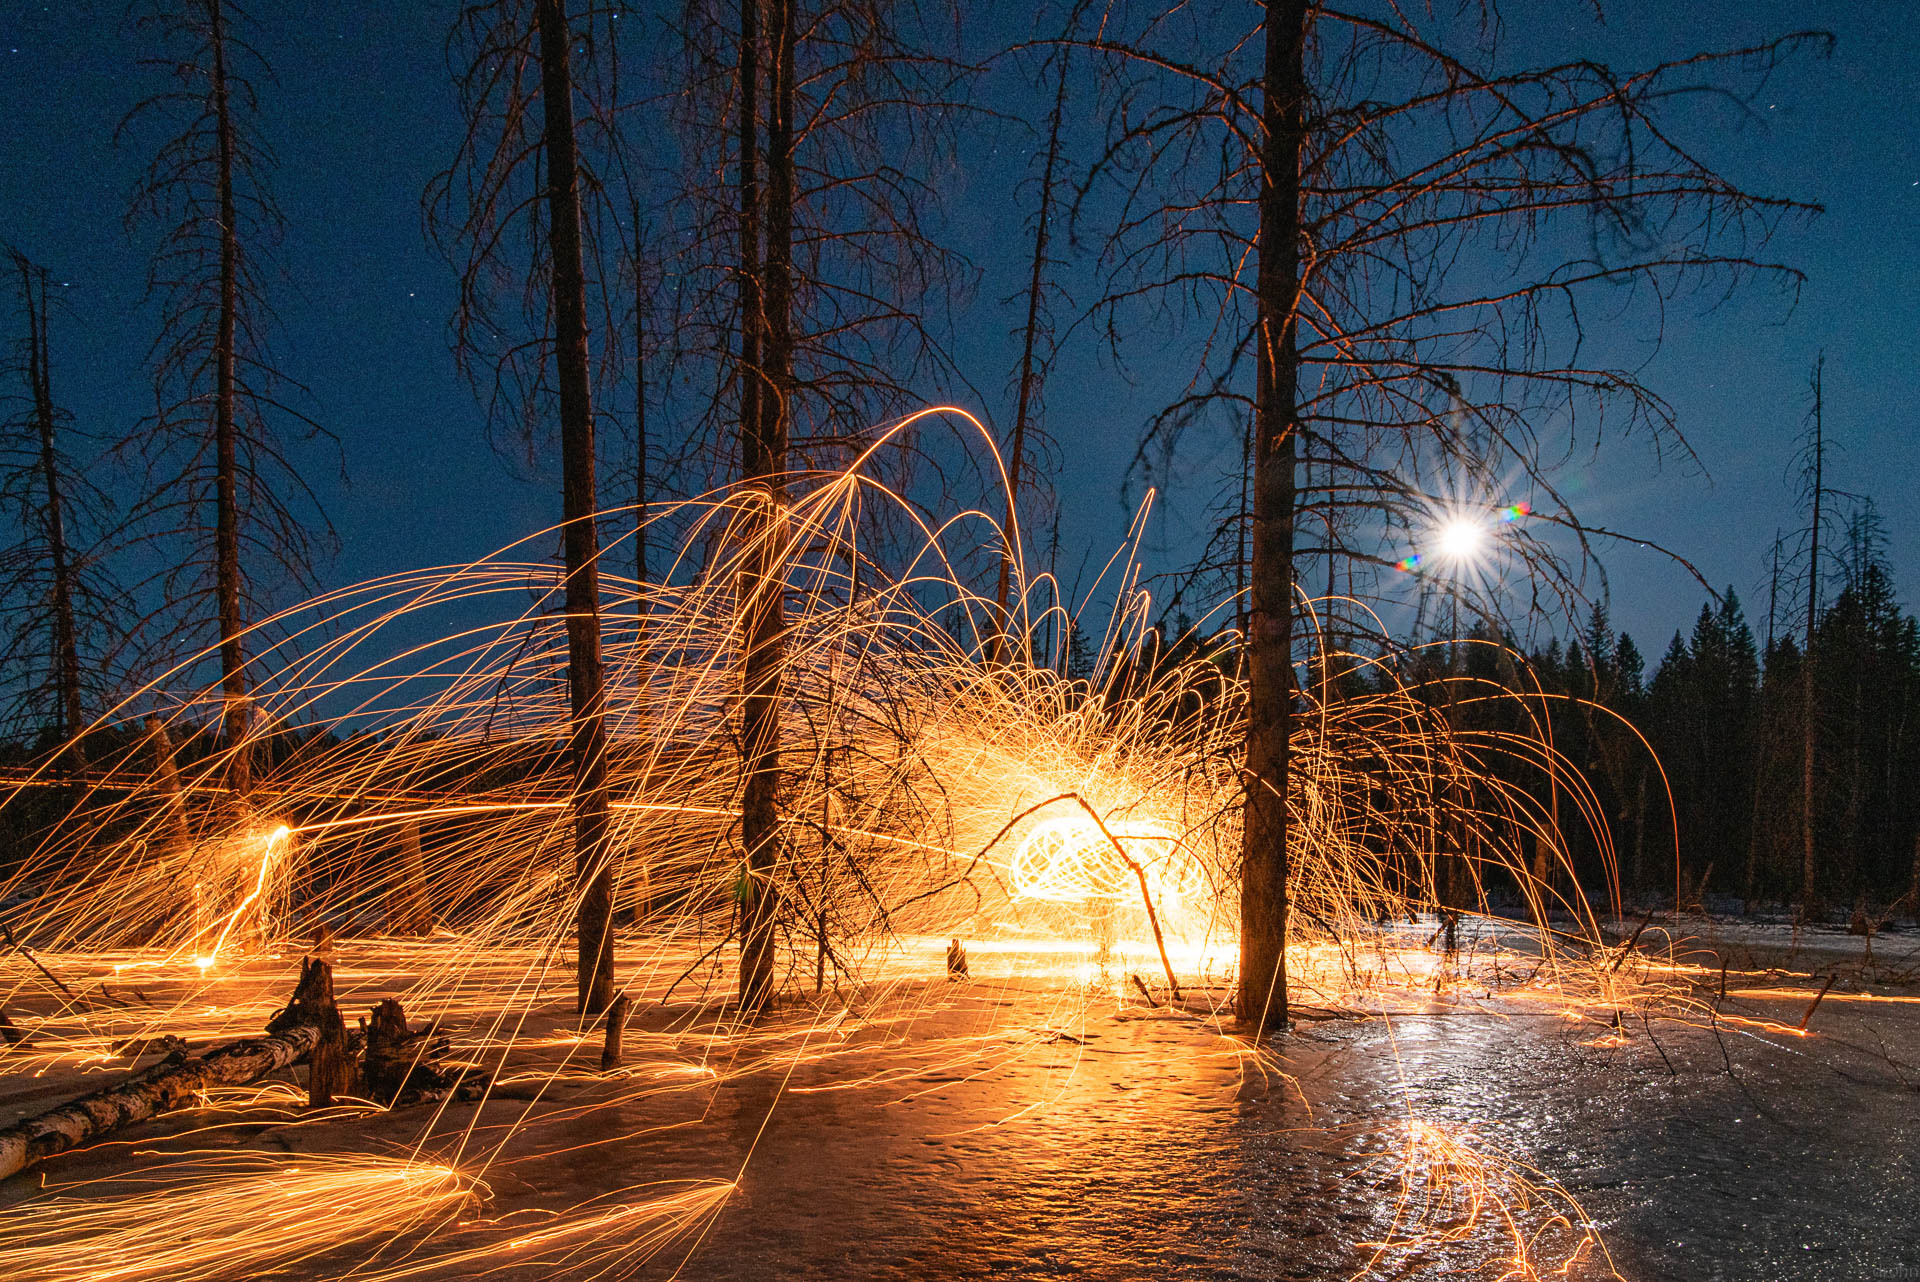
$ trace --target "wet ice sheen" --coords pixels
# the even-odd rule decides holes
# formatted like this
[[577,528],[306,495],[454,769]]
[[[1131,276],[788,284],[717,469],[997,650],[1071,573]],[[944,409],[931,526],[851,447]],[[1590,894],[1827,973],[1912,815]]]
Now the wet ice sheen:
[[[740,1189],[679,1276],[695,1280],[758,1277],[1319,1279],[1350,1277],[1368,1258],[1352,1244],[1383,1234],[1392,1192],[1376,1157],[1397,1139],[1380,1131],[1409,1106],[1474,1131],[1564,1183],[1600,1223],[1621,1274],[1634,1279],[1871,1279],[1920,1268],[1920,1233],[1914,1228],[1917,1097],[1898,1078],[1920,1045],[1913,1010],[1832,1011],[1821,1038],[1784,1048],[1752,1037],[1730,1038],[1731,1077],[1711,1031],[1655,1025],[1675,1077],[1641,1031],[1619,1051],[1585,1049],[1554,1019],[1457,1015],[1307,1026],[1288,1042],[1288,1066],[1300,1086],[1240,1073],[1224,1042],[1194,1023],[1086,1016],[1083,1046],[1065,1040],[972,1081],[944,1073],[930,1093],[902,1103],[908,1087],[784,1094],[762,1130],[773,1086],[761,1079],[720,1087],[705,1126],[633,1141],[621,1162],[654,1178],[732,1173],[749,1153]],[[1462,1244],[1395,1260],[1372,1276],[1421,1278],[1486,1264],[1505,1253],[1498,1234],[1485,1232]],[[845,1063],[795,1073],[796,1087],[846,1074]],[[966,1024],[964,1008],[931,1019],[923,1037]],[[1876,1033],[1895,1053],[1876,1062]]]

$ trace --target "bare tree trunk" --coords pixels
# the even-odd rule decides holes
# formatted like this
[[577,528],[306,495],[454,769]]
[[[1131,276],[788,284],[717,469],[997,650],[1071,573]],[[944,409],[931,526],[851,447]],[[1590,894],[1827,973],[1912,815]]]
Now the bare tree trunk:
[[[143,726],[152,761],[154,786],[159,795],[161,812],[155,826],[164,855],[170,868],[184,869],[192,845],[185,810],[185,803],[172,743],[165,723],[156,714],[146,714]],[[197,935],[201,924],[196,918],[193,927]]]
[[1007,495],[1002,533],[1005,544],[996,587],[995,633],[991,658],[995,664],[1005,661],[1007,634],[1011,625],[1010,596],[1012,571],[1019,547],[1017,498],[1025,465],[1026,438],[1037,382],[1035,351],[1049,241],[1052,198],[1067,96],[1069,52],[1063,47],[1058,53],[1059,63],[1056,96],[1050,117],[1046,159],[1044,163],[1033,246],[1014,427],[1007,458]]
[[622,1045],[625,1026],[629,1015],[630,997],[623,993],[615,999],[606,1012],[604,1024],[604,1041],[600,1067],[602,1072],[609,1072],[621,1066],[623,1051]]
[[55,438],[55,415],[50,383],[49,323],[44,270],[36,269],[23,254],[12,255],[20,276],[29,330],[28,375],[33,403],[33,418],[39,441],[46,505],[43,521],[52,578],[54,666],[63,769],[76,776],[86,768],[86,755],[80,736],[85,724],[74,609],[75,594]]
[[1824,454],[1821,381],[1823,358],[1816,365],[1813,378],[1814,404],[1813,477],[1805,644],[1802,663],[1802,805],[1801,824],[1802,846],[1802,915],[1810,921],[1825,916],[1818,878],[1815,835],[1815,754],[1817,737],[1815,719],[1814,653],[1819,592],[1819,562]]
[[398,834],[398,858],[391,874],[386,907],[388,934],[405,937],[424,937],[432,932],[432,906],[425,879],[419,822],[409,822],[402,825]]
[[209,38],[212,54],[212,99],[215,113],[218,199],[220,211],[219,294],[215,349],[214,439],[216,474],[216,601],[222,681],[224,736],[231,757],[226,779],[235,796],[243,800],[251,791],[252,781],[249,708],[241,592],[236,415],[236,347],[239,253],[234,177],[235,141],[227,72],[225,24],[222,0],[208,0]]
[[645,589],[649,581],[647,511],[650,494],[649,455],[646,415],[647,389],[645,355],[645,293],[642,280],[643,260],[639,203],[636,199],[630,203],[634,232],[634,252],[632,266],[634,285],[635,436],[636,466],[634,495],[635,511],[634,547],[636,580],[640,587],[636,595],[636,609],[644,621],[649,599]]
[[[638,664],[638,681],[649,681],[647,623],[651,606],[649,552],[648,505],[650,500],[649,443],[646,420],[647,392],[645,349],[645,292],[643,284],[643,242],[638,199],[629,205],[634,229],[633,279],[634,289],[635,464],[633,533],[636,583],[635,608],[637,618],[634,651]],[[627,898],[639,906],[615,915],[615,921],[625,924],[648,917],[651,903],[648,869],[638,851],[630,851],[626,862],[640,886],[636,897],[628,887]],[[647,685],[640,685],[640,699],[647,698]]]
[[759,400],[757,421],[743,444],[743,475],[761,490],[762,523],[742,592],[747,647],[742,698],[746,775],[742,812],[742,837],[747,863],[743,887],[740,999],[744,1010],[763,1008],[772,988],[773,930],[777,906],[772,878],[780,847],[777,801],[780,757],[779,723],[781,671],[784,660],[784,583],[778,546],[784,518],[784,484],[792,389],[791,290],[791,246],[794,181],[792,112],[793,102],[794,32],[792,0],[772,0],[768,37],[771,62],[768,110],[763,309],[765,386]]
[[1268,0],[1265,21],[1264,128],[1257,279],[1258,407],[1254,465],[1249,634],[1249,701],[1242,870],[1239,1011],[1256,1033],[1287,1026],[1285,952],[1287,929],[1290,738],[1294,681],[1291,660],[1297,431],[1296,385],[1298,362],[1294,316],[1300,285],[1300,161],[1304,128],[1304,52],[1308,15],[1307,0]]
[[558,368],[562,455],[565,580],[571,725],[569,747],[572,764],[579,1011],[599,1015],[614,997],[611,921],[612,888],[604,676],[600,637],[594,431],[570,61],[570,31],[564,0],[537,0],[541,59],[554,340]]

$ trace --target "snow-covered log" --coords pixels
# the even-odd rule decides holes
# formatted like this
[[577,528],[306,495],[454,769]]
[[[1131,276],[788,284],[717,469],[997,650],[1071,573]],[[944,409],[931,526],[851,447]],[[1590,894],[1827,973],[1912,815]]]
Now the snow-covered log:
[[331,968],[323,959],[304,961],[300,983],[289,1006],[269,1023],[267,1035],[235,1041],[196,1058],[177,1055],[134,1077],[0,1129],[0,1179],[7,1178],[36,1163],[188,1103],[196,1093],[212,1087],[243,1085],[300,1061],[311,1053],[321,1037],[320,1008],[308,995],[322,991],[331,996]]

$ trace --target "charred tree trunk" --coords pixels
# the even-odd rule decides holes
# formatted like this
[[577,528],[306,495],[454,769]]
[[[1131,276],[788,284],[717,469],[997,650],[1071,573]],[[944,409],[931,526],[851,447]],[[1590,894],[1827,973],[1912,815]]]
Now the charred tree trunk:
[[992,659],[997,664],[1006,658],[1007,635],[1011,625],[1010,591],[1013,567],[1020,547],[1017,504],[1024,469],[1028,426],[1038,382],[1035,353],[1049,240],[1052,199],[1068,88],[1068,53],[1064,48],[1060,53],[1056,95],[1049,121],[1047,153],[1044,161],[1028,288],[1015,419],[1007,460],[1007,498],[1002,533],[1005,546],[997,578],[995,629]]
[[421,843],[421,831],[418,822],[408,822],[399,829],[397,857],[390,879],[386,906],[387,930],[390,935],[406,937],[423,937],[431,933],[433,920],[431,900],[426,884]]
[[355,1067],[348,1046],[345,1025],[337,1006],[330,963],[316,956],[303,961],[300,981],[287,1008],[274,1021],[284,1027],[310,1026],[317,1030],[317,1038],[309,1054],[308,1107],[329,1107],[338,1095],[352,1093],[355,1083]]
[[308,1057],[322,1040],[324,1012],[339,1018],[332,1001],[331,968],[323,959],[305,960],[292,1002],[268,1024],[268,1035],[233,1042],[199,1058],[172,1058],[129,1079],[0,1130],[0,1181],[36,1163],[188,1103],[198,1093],[215,1086],[243,1085]]
[[1816,364],[1813,377],[1814,409],[1812,464],[1813,468],[1807,599],[1801,689],[1802,737],[1801,823],[1802,853],[1802,914],[1807,920],[1817,920],[1825,915],[1818,875],[1815,832],[1815,755],[1817,739],[1815,712],[1815,646],[1819,589],[1819,564],[1824,454],[1821,377],[1823,361]]
[[402,1004],[391,997],[378,1003],[365,1023],[365,1043],[362,1067],[369,1097],[384,1107],[396,1108],[448,1100],[472,1102],[483,1097],[489,1086],[489,1076],[475,1067],[457,1064],[443,1065],[435,1060],[451,1048],[434,1023],[415,1030],[409,1027]]
[[87,757],[80,737],[85,726],[74,604],[76,594],[56,445],[54,404],[51,392],[46,275],[17,252],[12,256],[19,272],[28,323],[28,374],[45,496],[43,527],[49,561],[54,630],[53,653],[61,747],[60,764],[67,773],[77,775],[85,769]]
[[611,914],[612,884],[604,677],[600,637],[594,431],[570,59],[571,36],[564,0],[538,0],[553,323],[559,383],[570,714],[569,752],[572,765],[579,1010],[587,1015],[602,1012],[613,997]]
[[[643,241],[638,200],[629,204],[635,239],[631,266],[634,289],[635,466],[633,532],[634,548],[636,628],[634,650],[640,665],[639,679],[644,700],[649,678],[648,619],[651,606],[649,552],[648,505],[650,498],[649,443],[646,419],[647,397],[645,342],[645,292],[643,284]],[[631,887],[615,889],[615,899],[625,898],[631,906],[614,911],[613,923],[628,926],[650,914],[649,872],[644,861],[631,850],[625,862],[629,874],[640,882],[637,896]]]
[[631,205],[635,244],[632,265],[634,285],[635,471],[634,499],[635,509],[634,548],[636,580],[640,587],[636,594],[636,610],[644,621],[650,600],[646,590],[650,573],[648,553],[647,505],[650,497],[649,446],[646,418],[647,396],[645,349],[645,292],[643,286],[643,259],[639,205],[636,199]]
[[144,719],[143,727],[153,762],[153,779],[161,800],[163,815],[157,826],[165,852],[169,858],[184,859],[192,843],[185,813],[185,804],[172,742],[165,723],[155,714],[148,714]]
[[1258,421],[1255,433],[1249,626],[1249,718],[1247,735],[1238,1006],[1242,1018],[1258,1033],[1287,1026],[1285,952],[1288,910],[1289,773],[1292,702],[1293,559],[1298,421],[1296,398],[1298,359],[1294,316],[1300,287],[1300,162],[1304,130],[1304,48],[1309,17],[1306,0],[1269,0],[1265,18],[1264,129],[1258,243],[1257,310]]
[[1920,832],[1915,832],[1908,898],[1909,914],[1915,925],[1920,927]]
[[621,1066],[623,1050],[622,1045],[624,1031],[630,1008],[630,997],[623,993],[614,1000],[607,1010],[604,1022],[604,1039],[600,1067],[602,1072],[608,1072]]
[[244,645],[240,558],[236,400],[239,245],[234,176],[235,138],[227,71],[226,38],[222,0],[208,0],[208,14],[216,140],[216,167],[219,209],[219,299],[215,341],[214,427],[216,511],[215,536],[216,591],[225,741],[231,757],[226,780],[235,797],[244,801],[252,787],[250,714]]
[[780,846],[777,800],[780,759],[779,719],[785,636],[781,543],[785,502],[784,483],[792,391],[791,248],[794,181],[792,110],[795,31],[792,0],[772,0],[768,37],[770,54],[762,305],[763,381],[756,418],[743,443],[743,476],[758,491],[760,518],[741,592],[746,649],[742,701],[742,735],[746,758],[741,831],[747,866],[742,880],[741,1005],[749,1013],[763,1008],[772,988],[774,924],[777,907],[773,876]]

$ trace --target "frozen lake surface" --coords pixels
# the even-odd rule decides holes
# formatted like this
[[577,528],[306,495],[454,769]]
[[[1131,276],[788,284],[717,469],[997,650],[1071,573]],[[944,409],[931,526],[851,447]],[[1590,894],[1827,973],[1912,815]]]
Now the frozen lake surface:
[[[889,1001],[824,1028],[796,1011],[760,1034],[754,1071],[736,1073],[713,1039],[637,1016],[623,1077],[574,1070],[540,1081],[566,1055],[598,1048],[571,1038],[563,984],[534,1009],[522,1034],[548,1058],[484,1107],[450,1107],[420,1150],[456,1165],[484,1162],[492,1217],[560,1216],[595,1196],[641,1197],[674,1181],[738,1181],[713,1214],[695,1217],[634,1275],[693,1279],[1026,1277],[1246,1279],[1501,1277],[1514,1252],[1500,1207],[1489,1201],[1470,1225],[1449,1200],[1422,1221],[1451,1239],[1380,1251],[1360,1245],[1402,1237],[1421,1204],[1402,1201],[1408,1121],[1563,1187],[1591,1217],[1619,1274],[1632,1280],[1920,1278],[1920,996],[1889,978],[1912,934],[1884,936],[1871,991],[1844,974],[1799,1037],[1790,1034],[1811,998],[1810,980],[1770,976],[1771,991],[1734,984],[1718,1012],[1690,1022],[1630,1020],[1612,1037],[1544,1006],[1491,999],[1382,1018],[1303,1018],[1268,1067],[1201,1017],[1117,1003],[1112,989],[1042,981],[980,956],[966,984],[905,982]],[[181,1135],[206,1114],[178,1114],[45,1168],[58,1181],[110,1178],[166,1150],[231,1148],[292,1154],[404,1152],[427,1118],[278,1119]],[[631,1267],[617,1222],[595,1232],[591,1251],[528,1254],[475,1226],[445,1231],[408,1266],[407,1277],[546,1278],[567,1260],[623,1277]],[[1579,1237],[1551,1220],[1565,1205],[1550,1198],[1508,1207],[1521,1234],[1542,1233],[1540,1260],[1557,1265]],[[55,1071],[0,1080],[0,1120],[45,1106],[74,1087]],[[341,1277],[364,1252],[340,1251],[291,1266],[281,1277]],[[1590,1250],[1567,1271],[1573,1279],[1609,1276],[1607,1259]],[[17,1178],[0,1191],[9,1204],[33,1197],[33,1181]],[[1740,944],[1762,953],[1780,943],[1759,935]],[[381,985],[372,981],[346,1002],[354,1009]],[[443,1250],[468,1250],[456,1263],[434,1264]]]

